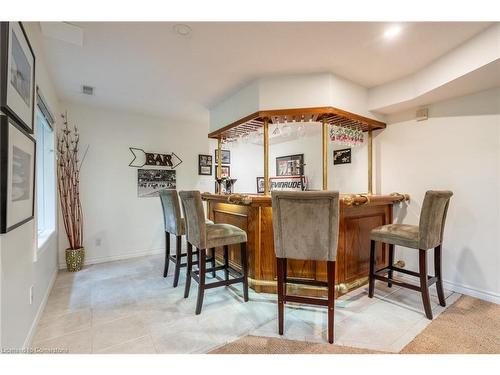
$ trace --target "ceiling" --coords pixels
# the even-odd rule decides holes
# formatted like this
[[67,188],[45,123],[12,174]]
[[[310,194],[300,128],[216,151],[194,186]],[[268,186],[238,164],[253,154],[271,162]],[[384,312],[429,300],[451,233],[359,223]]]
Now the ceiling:
[[[488,27],[491,23],[457,22],[401,23],[402,33],[390,41],[383,37],[384,31],[392,24],[375,22],[289,23],[186,23],[193,29],[190,35],[182,36],[173,31],[173,23],[137,23],[106,22],[102,23],[73,23],[83,29],[83,47],[49,37],[44,37],[45,53],[50,71],[61,99],[76,102],[182,119],[208,118],[208,108],[255,78],[272,75],[330,72],[353,81],[368,88],[392,81],[413,73]],[[81,85],[95,86],[95,95],[91,97],[81,94]]]

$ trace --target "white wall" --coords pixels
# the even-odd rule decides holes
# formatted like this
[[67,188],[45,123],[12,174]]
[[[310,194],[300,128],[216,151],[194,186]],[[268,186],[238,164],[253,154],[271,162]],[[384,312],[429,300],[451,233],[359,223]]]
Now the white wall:
[[[44,305],[57,271],[57,232],[52,236],[39,251],[37,251],[35,221],[31,221],[0,237],[1,315],[0,346],[6,348],[20,348],[29,344],[33,331]],[[40,88],[54,115],[59,114],[59,102],[45,65],[43,53],[41,36],[38,23],[24,23],[25,28],[36,56],[36,83]],[[29,304],[30,286],[34,287],[33,304]]]
[[[176,168],[177,189],[197,189],[204,191],[213,190],[213,176],[198,176],[198,154],[208,153],[208,120],[202,124],[185,123],[179,120],[167,120],[119,111],[87,107],[70,103],[64,103],[64,108],[68,110],[69,120],[80,128],[82,147],[90,146],[81,173],[81,194],[84,217],[86,263],[92,263],[148,254],[164,251],[164,243],[163,220],[159,198],[137,198],[137,168],[127,166],[134,159],[128,147],[141,148],[149,152],[175,152],[184,162]],[[60,237],[60,266],[64,267],[64,250],[67,246],[66,234],[61,226]]]
[[[256,177],[263,176],[263,146],[250,143],[243,144],[243,143],[234,142],[227,145],[223,145],[222,149],[228,149],[231,153],[231,159],[230,168],[231,178],[237,179],[234,188],[234,192],[241,193],[257,193]],[[215,180],[217,164],[215,164],[215,158],[214,153],[217,148],[217,140],[210,140],[209,151],[213,158],[214,167],[213,168],[213,175],[210,180],[212,182],[209,191],[214,193],[215,189]]]
[[[421,122],[409,119],[415,112],[400,114],[389,119],[390,125],[375,137],[374,150],[376,158],[376,193],[389,193],[395,191],[411,194],[410,204],[395,209],[395,221],[417,225],[425,190],[434,189],[448,189],[454,192],[450,205],[444,236],[443,253],[443,276],[447,287],[464,293],[500,303],[500,240],[499,235],[500,227],[500,88],[436,104],[429,107],[429,120]],[[408,249],[397,249],[397,259],[404,259],[408,267],[415,269],[418,265],[416,253]],[[428,253],[432,264],[432,252]]]

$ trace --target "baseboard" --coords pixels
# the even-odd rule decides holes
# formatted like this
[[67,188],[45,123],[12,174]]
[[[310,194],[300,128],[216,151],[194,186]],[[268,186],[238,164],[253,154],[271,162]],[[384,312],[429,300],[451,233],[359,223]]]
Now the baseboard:
[[500,304],[500,294],[489,291],[482,291],[470,286],[454,283],[449,281],[443,280],[443,287],[446,289],[483,300],[494,303]]
[[[483,291],[473,287],[467,285],[459,284],[445,280],[443,280],[443,288],[455,292],[473,297],[493,303],[500,304],[500,294],[489,291]],[[396,273],[395,276],[397,275],[399,279],[400,278],[404,279],[413,284],[418,284],[418,278],[413,277],[400,273]]]
[[[109,256],[86,258],[84,264],[89,265],[115,261],[128,259],[145,256],[163,254],[165,251],[164,247],[160,249],[155,249],[145,250],[137,252],[122,254]],[[59,269],[67,269],[66,263],[59,263]]]
[[32,340],[35,333],[36,328],[39,322],[45,308],[51,291],[55,282],[58,272],[57,268],[53,273],[50,280],[49,285],[39,306],[36,314],[22,348],[30,348]]

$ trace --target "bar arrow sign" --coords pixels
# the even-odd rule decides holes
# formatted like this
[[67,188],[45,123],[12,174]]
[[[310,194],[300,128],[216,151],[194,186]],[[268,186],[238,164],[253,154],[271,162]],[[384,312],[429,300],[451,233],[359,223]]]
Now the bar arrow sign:
[[170,169],[174,169],[183,162],[175,153],[150,153],[146,152],[142,149],[130,147],[130,150],[134,157],[134,159],[130,162],[129,166],[134,167],[153,166],[169,168]]

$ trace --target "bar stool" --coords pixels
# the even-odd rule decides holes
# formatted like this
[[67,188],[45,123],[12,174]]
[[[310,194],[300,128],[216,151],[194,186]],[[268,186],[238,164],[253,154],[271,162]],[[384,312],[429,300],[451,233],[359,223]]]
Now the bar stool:
[[[247,254],[246,247],[247,237],[246,232],[235,226],[228,224],[217,224],[207,225],[204,218],[204,212],[200,191],[181,191],[180,194],[185,220],[186,218],[187,250],[187,267],[184,299],[189,296],[191,281],[193,279],[199,283],[196,310],[196,315],[201,313],[205,290],[222,286],[228,286],[242,281],[243,285],[244,301],[248,302],[248,279]],[[212,269],[206,269],[206,248],[224,247],[224,265],[218,266],[212,265]],[[229,265],[228,258],[228,246],[233,244],[240,244],[242,269],[243,273],[240,273]],[[206,273],[211,271],[214,273],[218,270],[225,270],[225,279],[219,281],[206,284],[205,279]],[[193,270],[192,251],[193,246],[198,249],[199,255],[198,270]],[[229,280],[229,274],[238,276]]]
[[[420,216],[419,225],[391,224],[378,227],[372,230],[370,234],[371,244],[369,278],[369,297],[373,298],[375,279],[387,282],[390,288],[393,284],[406,288],[421,292],[426,317],[432,321],[433,317],[430,303],[429,286],[435,283],[440,305],[446,306],[443,290],[441,268],[441,248],[446,217],[450,199],[453,194],[451,191],[427,191],[423,203]],[[394,245],[419,250],[419,273],[399,268],[394,266]],[[389,244],[389,265],[375,272],[375,249],[376,241]],[[420,278],[420,286],[418,286],[393,279],[393,271],[399,272]],[[427,250],[434,247],[434,259],[435,277],[427,276]],[[381,276],[387,272],[388,277]]]
[[[284,303],[289,302],[303,303],[328,307],[328,343],[333,343],[334,337],[335,268],[339,227],[339,193],[331,191],[313,192],[304,192],[272,191],[272,201],[274,240],[274,247],[277,260],[278,315],[279,335],[283,335],[284,325]],[[293,259],[323,261],[327,261],[327,282],[313,280],[295,279],[287,277],[287,259]],[[326,299],[286,295],[286,283],[324,286],[328,287],[328,298]]]
[[[181,212],[177,190],[164,190],[159,193],[163,211],[166,247],[165,256],[165,261],[163,277],[167,277],[170,260],[175,264],[173,287],[177,287],[181,267],[185,267],[188,263],[181,263],[181,258],[187,256],[187,253],[181,253],[182,237],[185,233],[185,220],[181,216]],[[176,251],[175,255],[170,255],[170,236],[172,233],[176,238]],[[211,257],[207,260],[211,262],[212,266],[215,266],[215,249],[212,249]],[[205,220],[207,224],[213,224],[213,222],[209,220]],[[213,275],[215,278],[215,273]]]

